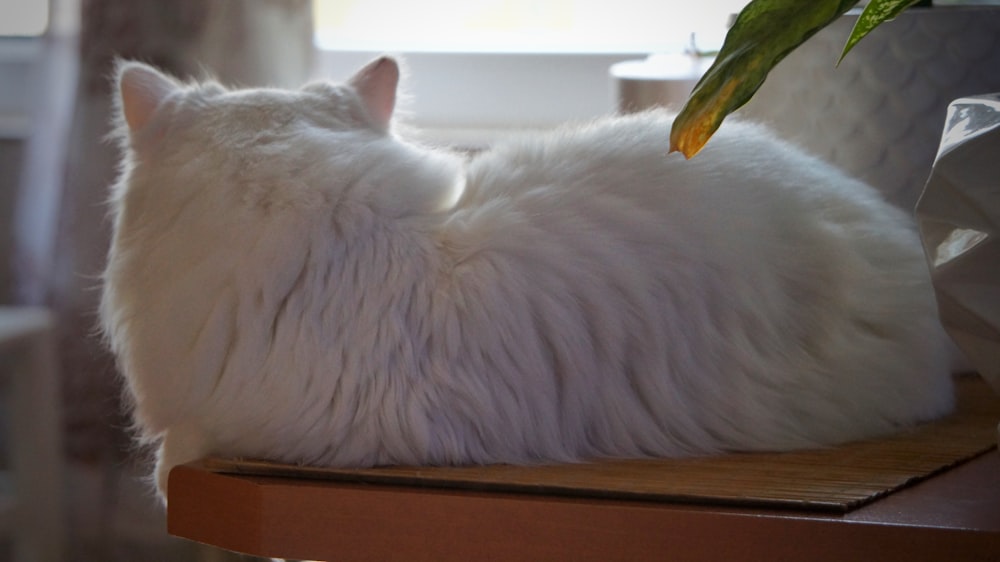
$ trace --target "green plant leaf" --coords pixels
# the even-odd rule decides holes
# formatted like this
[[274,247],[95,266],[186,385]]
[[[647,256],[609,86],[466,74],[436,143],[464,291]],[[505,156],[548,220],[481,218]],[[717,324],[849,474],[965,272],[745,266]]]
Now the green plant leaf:
[[860,15],[850,35],[839,60],[838,64],[857,43],[875,28],[886,21],[893,19],[906,9],[920,1],[921,0],[871,0]]
[[716,60],[695,87],[691,95],[674,122],[670,137],[670,151],[680,151],[689,159],[700,150],[716,130],[726,116],[746,103],[761,85],[771,69],[796,47],[856,4],[859,0],[753,0],[741,11],[729,32]]

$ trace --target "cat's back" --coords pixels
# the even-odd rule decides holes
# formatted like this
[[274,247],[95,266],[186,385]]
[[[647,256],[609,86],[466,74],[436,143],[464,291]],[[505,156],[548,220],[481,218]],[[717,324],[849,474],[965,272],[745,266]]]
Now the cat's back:
[[718,236],[722,227],[736,219],[743,238],[773,235],[773,227],[793,229],[841,228],[880,229],[894,245],[907,246],[907,254],[920,255],[912,247],[912,222],[904,213],[888,204],[873,188],[775,136],[768,128],[757,123],[729,120],[702,152],[690,160],[667,149],[674,114],[659,109],[636,114],[607,118],[581,126],[570,126],[545,134],[528,135],[501,143],[473,158],[468,165],[465,191],[453,210],[457,214],[475,213],[485,207],[519,209],[539,217],[548,214],[613,208],[624,205],[657,212],[661,223],[710,225],[701,235]]
[[693,261],[716,260],[731,268],[742,268],[747,260],[777,261],[790,243],[822,245],[832,228],[866,226],[878,221],[889,230],[909,231],[904,215],[881,201],[874,190],[780,140],[760,125],[735,121],[726,124],[695,159],[666,151],[673,115],[662,109],[621,117],[614,117],[502,143],[469,161],[465,191],[454,208],[445,230],[504,230],[506,239],[536,240],[541,232],[548,241],[564,237],[569,248],[588,244],[588,237],[607,237],[657,246],[663,251],[687,253]]
[[[757,425],[761,434],[776,439],[758,446],[779,447],[805,435],[823,442],[883,430],[900,420],[926,419],[947,410],[950,403],[945,358],[924,259],[911,221],[866,185],[778,139],[758,125],[736,122],[725,125],[701,154],[690,160],[667,152],[671,115],[658,111],[605,121],[501,145],[469,162],[467,188],[444,228],[445,246],[462,271],[452,288],[485,310],[495,331],[499,320],[512,318],[510,333],[531,333],[529,327],[555,317],[562,339],[587,341],[586,326],[601,326],[601,347],[629,341],[662,342],[662,349],[630,350],[625,356],[646,377],[689,378],[691,401],[708,404],[738,387],[740,398],[727,406],[728,417]],[[786,415],[801,403],[816,404],[807,431]],[[873,418],[846,416],[855,406],[870,412]],[[755,404],[774,404],[774,415],[757,413]],[[573,357],[594,353],[586,346],[579,346]],[[775,388],[798,388],[800,392],[772,394]],[[641,311],[640,322],[630,318],[631,311]]]
[[582,125],[569,125],[547,133],[523,133],[493,146],[474,157],[468,165],[468,184],[460,205],[480,204],[487,200],[512,196],[541,186],[566,191],[565,195],[606,186],[615,174],[634,173],[640,169],[663,168],[665,152],[664,134],[668,134],[672,116],[660,110],[627,117],[605,119]]
[[546,134],[526,134],[496,145],[473,158],[468,165],[466,190],[456,209],[460,210],[500,199],[517,198],[542,189],[559,198],[562,205],[575,201],[609,196],[647,201],[651,203],[672,201],[670,207],[697,205],[747,210],[759,203],[814,205],[818,199],[867,203],[876,198],[870,188],[848,178],[836,169],[776,138],[767,128],[755,123],[731,120],[716,133],[712,141],[696,158],[686,159],[679,153],[668,153],[668,141],[674,115],[665,110],[658,109],[636,114],[606,118],[582,125],[569,125]]

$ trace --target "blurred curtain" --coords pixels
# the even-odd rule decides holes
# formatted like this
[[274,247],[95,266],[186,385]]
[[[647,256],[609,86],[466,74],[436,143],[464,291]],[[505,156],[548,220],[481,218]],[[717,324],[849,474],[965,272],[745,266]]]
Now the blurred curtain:
[[[18,205],[18,221],[15,227],[15,299],[25,304],[45,304],[56,310],[58,320],[69,461],[111,467],[120,465],[127,454],[126,423],[120,401],[121,391],[112,360],[96,333],[96,312],[100,294],[100,279],[110,234],[105,201],[116,172],[117,148],[106,140],[111,118],[111,74],[115,57],[144,60],[180,77],[205,77],[206,71],[222,82],[242,86],[265,85],[297,87],[310,76],[312,63],[312,8],[310,0],[78,0],[80,25],[77,50],[69,52],[74,64],[48,62],[53,69],[43,82],[39,103],[62,105],[66,107],[39,107],[38,129],[30,141]],[[107,495],[107,490],[77,492],[80,497]],[[57,9],[67,9],[64,2],[56,2]]]

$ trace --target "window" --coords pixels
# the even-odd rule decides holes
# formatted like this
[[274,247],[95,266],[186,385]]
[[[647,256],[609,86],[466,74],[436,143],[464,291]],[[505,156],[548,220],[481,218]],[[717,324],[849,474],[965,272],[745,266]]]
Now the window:
[[699,50],[713,50],[721,44],[729,14],[738,12],[749,0],[485,0],[478,2],[454,0],[315,0],[316,42],[320,52],[318,75],[340,81],[373,56],[387,52],[402,55],[406,62],[404,111],[411,114],[410,123],[429,131],[429,138],[465,144],[483,144],[511,131],[549,127],[566,121],[583,120],[615,111],[616,95],[609,71],[611,64],[660,52],[680,52],[690,45],[693,33]]
[[47,0],[0,0],[0,36],[31,37],[40,36],[47,29],[49,16],[49,4]]
[[34,78],[33,68],[42,53],[40,36],[49,28],[49,0],[0,0],[0,139],[20,139],[25,137],[30,129],[29,113],[33,96],[30,89]]
[[400,0],[316,0],[315,11],[318,41],[321,47],[331,49],[455,52],[563,52],[617,53],[680,50],[686,46],[692,33],[697,33],[714,46],[721,40],[729,14],[737,12],[747,0],[496,0],[431,0],[423,2]]

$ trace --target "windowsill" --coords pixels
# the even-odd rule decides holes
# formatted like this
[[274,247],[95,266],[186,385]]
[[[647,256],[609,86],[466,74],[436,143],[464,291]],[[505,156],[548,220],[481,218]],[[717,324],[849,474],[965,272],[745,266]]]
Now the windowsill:
[[[419,138],[431,143],[477,148],[528,131],[549,129],[567,122],[585,121],[616,112],[615,84],[609,73],[611,65],[620,61],[643,58],[645,53],[466,53],[417,52],[399,54],[405,65],[399,114],[402,121],[419,131]],[[37,38],[0,38],[0,138],[23,138],[30,130],[31,77],[33,68],[44,50],[42,40]],[[342,81],[358,68],[381,53],[374,51],[318,50],[315,76]]]
[[412,135],[404,135],[411,140],[424,143],[433,146],[441,146],[466,150],[480,150],[498,142],[515,138],[522,135],[546,131],[553,127],[520,127],[516,128],[490,127],[475,128],[471,127],[422,127],[409,121],[404,127],[411,127],[415,129]]
[[[525,131],[551,128],[567,122],[586,121],[616,112],[616,86],[609,73],[611,65],[620,61],[644,58],[646,53],[470,53],[415,52],[397,54],[403,61],[402,99],[399,112],[404,122],[421,132],[420,137],[430,142],[469,147],[480,147]],[[373,51],[318,50],[315,77],[343,81],[354,71],[381,53]]]
[[29,63],[35,61],[41,55],[43,48],[41,37],[4,37],[0,36],[0,64],[15,63]]

